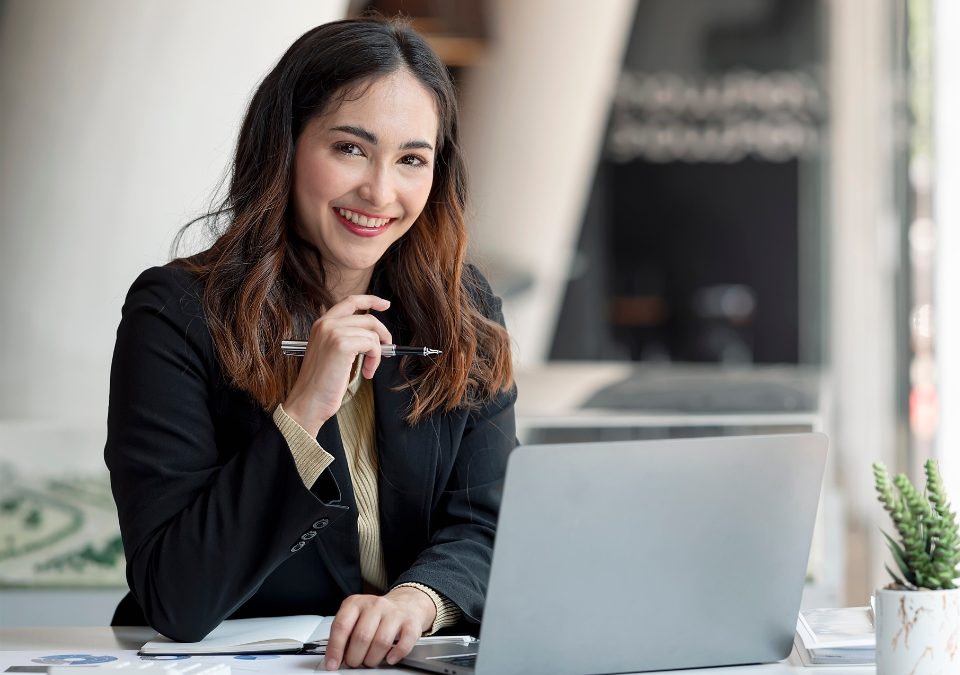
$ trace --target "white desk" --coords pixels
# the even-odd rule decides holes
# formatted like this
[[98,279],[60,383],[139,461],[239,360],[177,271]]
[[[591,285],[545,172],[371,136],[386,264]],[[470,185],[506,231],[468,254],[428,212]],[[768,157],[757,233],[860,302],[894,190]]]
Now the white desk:
[[[145,627],[65,627],[61,628],[21,628],[0,630],[0,674],[12,666],[39,665],[33,660],[56,655],[73,654],[110,655],[136,659],[135,651],[155,633]],[[799,675],[874,675],[874,667],[823,667],[808,669],[801,665],[795,653],[788,661],[772,664],[720,668],[667,671],[673,675]],[[270,673],[274,674],[316,672],[326,672],[321,669],[322,656],[283,656],[266,660],[237,660],[233,657],[192,657],[210,660],[228,660],[234,673]],[[361,671],[368,673],[392,674],[421,672],[403,668],[380,668]]]

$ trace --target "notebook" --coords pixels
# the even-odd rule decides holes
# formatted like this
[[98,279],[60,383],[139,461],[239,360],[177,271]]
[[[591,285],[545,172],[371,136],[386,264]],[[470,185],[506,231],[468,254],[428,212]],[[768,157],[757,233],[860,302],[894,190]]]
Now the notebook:
[[771,662],[785,659],[791,651],[804,582],[827,450],[827,438],[821,433],[528,446],[516,449],[509,459],[480,641],[465,648],[447,644],[416,646],[402,664],[451,675],[616,673]]
[[[147,656],[266,654],[289,653],[323,655],[326,649],[334,616],[304,615],[225,620],[201,641],[190,643],[177,642],[159,634],[143,645],[138,654]],[[471,635],[436,635],[420,638],[417,644],[453,643],[466,646],[477,640]]]
[[177,642],[159,634],[152,640],[144,644],[139,653],[144,655],[229,654],[292,652],[312,649],[326,644],[333,616],[296,615],[275,617],[225,620],[200,642],[187,643]]

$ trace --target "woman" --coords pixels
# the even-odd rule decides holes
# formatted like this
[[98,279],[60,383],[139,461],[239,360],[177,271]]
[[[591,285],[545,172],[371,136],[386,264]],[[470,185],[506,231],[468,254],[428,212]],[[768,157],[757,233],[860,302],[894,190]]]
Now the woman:
[[[113,361],[106,451],[127,560],[128,593],[115,613],[113,625],[147,623],[177,641],[198,641],[226,618],[291,614],[335,614],[325,667],[395,664],[420,636],[461,621],[480,622],[506,457],[515,444],[511,356],[498,301],[478,271],[465,265],[464,168],[458,145],[457,107],[448,72],[420,36],[402,24],[376,19],[338,21],[311,30],[294,43],[254,94],[241,129],[228,196],[211,220],[225,225],[208,251],[144,272],[132,286],[124,306]],[[439,357],[380,358],[382,343],[438,347]],[[288,338],[309,340],[303,359],[282,354],[279,343]]]

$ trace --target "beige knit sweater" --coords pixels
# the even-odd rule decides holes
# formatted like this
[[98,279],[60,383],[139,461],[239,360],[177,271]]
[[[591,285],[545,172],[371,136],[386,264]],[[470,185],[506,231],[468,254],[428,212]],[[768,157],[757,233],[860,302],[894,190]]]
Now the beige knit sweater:
[[[376,443],[373,390],[371,381],[364,379],[361,373],[362,354],[354,367],[352,378],[337,417],[339,427],[358,508],[358,522],[361,574],[366,584],[383,593],[387,590],[387,577],[380,534],[378,481],[378,455]],[[305,486],[310,489],[324,471],[335,459],[319,445],[315,438],[286,413],[280,404],[274,412],[273,418],[287,442]],[[406,583],[398,585],[417,588],[428,595],[436,606],[436,618],[428,634],[456,623],[462,616],[459,607],[433,589],[422,584]]]

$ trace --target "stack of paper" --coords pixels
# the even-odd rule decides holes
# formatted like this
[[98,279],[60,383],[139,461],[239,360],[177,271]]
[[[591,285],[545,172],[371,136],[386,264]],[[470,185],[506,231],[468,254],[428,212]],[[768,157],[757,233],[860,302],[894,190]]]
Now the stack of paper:
[[866,665],[875,663],[875,634],[872,609],[868,607],[854,607],[850,608],[804,610],[799,613],[795,642],[796,649],[804,665]]

